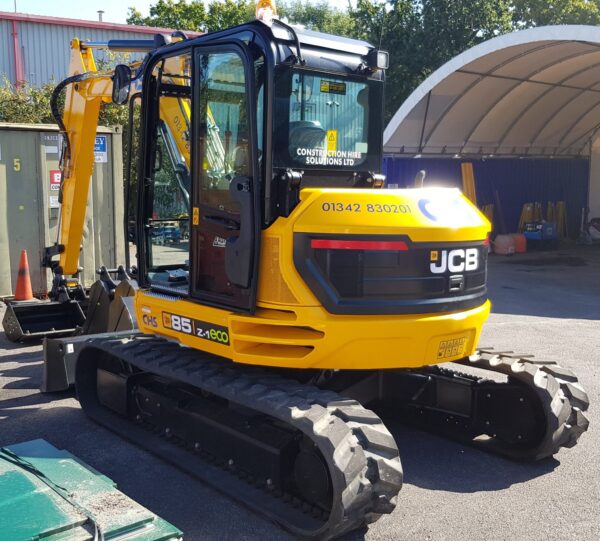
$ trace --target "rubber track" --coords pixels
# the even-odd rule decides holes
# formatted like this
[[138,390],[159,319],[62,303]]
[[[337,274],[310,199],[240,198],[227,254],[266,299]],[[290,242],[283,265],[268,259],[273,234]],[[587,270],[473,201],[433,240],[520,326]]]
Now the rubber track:
[[588,428],[589,423],[584,413],[589,408],[589,399],[574,373],[555,364],[533,361],[530,356],[515,355],[511,352],[496,352],[492,349],[482,348],[474,355],[459,363],[503,374],[526,385],[535,391],[545,414],[546,428],[543,438],[533,447],[524,449],[505,446],[494,440],[490,440],[491,450],[520,460],[539,460],[554,455],[563,447],[569,448],[574,446],[580,437]]
[[[306,526],[311,520],[302,520],[300,525],[286,522],[281,513],[269,507],[274,501],[280,507],[282,502],[267,494],[264,498],[250,497],[236,490],[231,495],[220,482],[218,488],[277,522],[285,529],[301,537],[315,539],[330,539],[378,519],[380,515],[393,512],[402,482],[403,473],[395,441],[378,416],[354,400],[344,398],[332,391],[326,391],[256,369],[233,364],[229,361],[187,348],[157,337],[136,337],[129,339],[90,339],[89,345],[82,349],[77,366],[76,384],[80,402],[84,411],[107,427],[120,432],[115,423],[116,414],[106,415],[107,409],[98,405],[95,395],[95,385],[89,376],[90,364],[96,362],[102,352],[122,360],[144,371],[182,382],[282,421],[306,434],[320,450],[329,468],[333,489],[333,502],[329,517],[318,525]],[[135,441],[135,436],[131,433],[121,434]],[[222,471],[223,476],[232,476]]]

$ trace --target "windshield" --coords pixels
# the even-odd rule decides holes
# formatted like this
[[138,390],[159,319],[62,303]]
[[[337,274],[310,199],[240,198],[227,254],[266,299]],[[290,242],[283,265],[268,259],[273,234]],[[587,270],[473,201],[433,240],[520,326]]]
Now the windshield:
[[323,73],[282,68],[276,74],[275,87],[275,143],[274,166],[284,168],[352,170],[379,170],[381,157],[382,84],[378,81],[350,79]]

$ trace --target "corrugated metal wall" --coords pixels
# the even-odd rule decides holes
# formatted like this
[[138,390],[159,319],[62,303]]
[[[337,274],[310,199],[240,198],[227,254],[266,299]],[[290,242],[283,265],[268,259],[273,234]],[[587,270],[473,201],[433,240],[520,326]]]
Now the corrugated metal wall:
[[[495,191],[498,194],[507,231],[497,232],[516,232],[523,203],[540,201],[545,207],[548,201],[565,201],[567,205],[567,214],[569,234],[572,238],[577,238],[580,229],[581,209],[588,205],[589,159],[514,159],[468,160],[473,162],[478,203],[480,207],[487,204],[496,204]],[[462,160],[452,159],[385,157],[383,165],[383,172],[387,178],[387,183],[401,187],[411,186],[418,171],[425,170],[427,174],[425,184],[462,187],[461,170]]]
[[0,79],[6,77],[13,82],[14,75],[13,52],[13,48],[11,36],[12,28],[11,22],[6,20],[0,20]]
[[[106,41],[110,39],[144,39],[152,34],[114,30],[108,30],[20,21],[16,22],[26,79],[32,84],[38,86],[51,81],[58,82],[67,76],[70,54],[70,49],[69,45],[72,38],[76,37],[82,40],[101,41]],[[14,84],[14,76],[15,72],[12,36],[12,22],[7,20],[0,20],[0,77],[6,77]],[[105,59],[104,52],[100,51],[95,55],[97,60]]]
[[[22,48],[25,74],[29,82],[35,85],[39,85],[52,80],[58,82],[66,76],[68,70],[70,50],[69,45],[71,39],[77,36],[80,40],[101,41],[106,41],[110,39],[144,39],[146,35],[138,33],[134,34],[124,31],[110,31],[69,26],[48,25],[22,22],[18,23]],[[95,55],[97,61],[105,59],[104,52],[100,51]]]

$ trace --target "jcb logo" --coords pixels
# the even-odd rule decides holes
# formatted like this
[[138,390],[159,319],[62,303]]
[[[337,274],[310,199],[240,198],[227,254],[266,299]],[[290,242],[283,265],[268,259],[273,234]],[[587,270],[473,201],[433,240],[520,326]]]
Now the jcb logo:
[[458,249],[450,250],[432,251],[430,255],[430,269],[433,274],[441,274],[447,271],[454,273],[460,273],[466,271],[473,271],[477,269],[479,265],[479,254],[477,248],[471,248],[467,249]]

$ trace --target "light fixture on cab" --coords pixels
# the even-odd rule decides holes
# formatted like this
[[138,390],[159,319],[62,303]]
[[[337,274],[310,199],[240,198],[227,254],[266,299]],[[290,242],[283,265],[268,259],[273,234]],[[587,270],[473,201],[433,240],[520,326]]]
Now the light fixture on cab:
[[260,21],[269,26],[271,26],[275,17],[278,16],[274,0],[258,0],[256,7],[256,19]]

